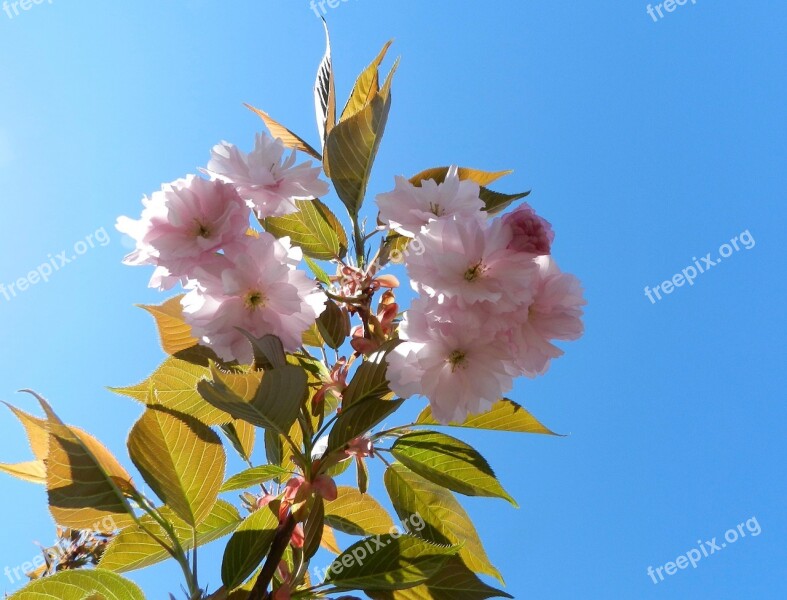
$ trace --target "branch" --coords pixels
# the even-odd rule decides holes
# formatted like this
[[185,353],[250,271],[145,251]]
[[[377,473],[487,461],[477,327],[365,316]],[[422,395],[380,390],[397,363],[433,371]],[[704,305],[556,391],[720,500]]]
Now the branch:
[[249,594],[248,600],[269,600],[271,596],[268,591],[271,582],[287,548],[297,524],[294,517],[291,513],[284,522],[279,527],[273,542],[267,559],[253,588]]

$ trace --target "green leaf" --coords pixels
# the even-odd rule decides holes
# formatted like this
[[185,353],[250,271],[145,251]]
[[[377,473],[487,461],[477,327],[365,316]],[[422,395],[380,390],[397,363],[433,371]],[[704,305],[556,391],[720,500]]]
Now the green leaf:
[[388,235],[382,243],[380,253],[380,265],[383,266],[391,262],[395,264],[400,264],[404,262],[408,246],[412,239],[392,231]]
[[337,303],[332,300],[328,300],[325,311],[319,316],[316,323],[321,336],[332,349],[338,350],[342,345],[349,334],[351,325],[349,315],[345,310],[342,310]]
[[393,400],[371,397],[354,404],[348,408],[343,410],[333,427],[329,435],[327,453],[342,449],[348,443],[354,439],[368,432],[397,410],[404,403],[402,399]]
[[395,464],[386,470],[384,479],[386,487],[395,509],[401,520],[407,524],[417,515],[425,524],[421,531],[410,532],[434,543],[456,545],[461,546],[460,556],[467,566],[474,572],[493,576],[502,582],[502,577],[496,568],[491,564],[469,516],[449,491],[428,481],[400,464]]
[[[543,425],[530,413],[520,405],[508,399],[500,399],[489,412],[479,415],[471,416],[462,424],[452,423],[451,426],[457,427],[525,433],[532,433],[552,435],[557,435]],[[431,408],[427,407],[416,420],[416,425],[441,425],[433,418]]]
[[359,491],[363,494],[366,494],[368,490],[369,478],[369,472],[365,460],[361,457],[356,457],[355,461],[357,472],[357,482]]
[[448,560],[458,552],[456,547],[436,545],[412,536],[388,534],[362,540],[352,546],[334,561],[329,569],[325,582],[334,586],[340,590],[350,590],[361,589],[365,591],[406,589],[424,582],[437,573]]
[[265,112],[248,104],[243,104],[249,109],[260,117],[264,122],[273,137],[281,140],[286,147],[306,153],[318,160],[322,160],[321,154],[317,151],[300,137],[276,121]]
[[266,335],[258,339],[249,333],[244,331],[244,335],[248,338],[253,348],[255,363],[259,369],[267,370],[285,366],[287,364],[287,357],[281,339],[273,335]]
[[223,584],[231,590],[237,587],[249,578],[266,556],[275,536],[279,523],[278,517],[271,507],[265,507],[251,514],[237,529],[229,541],[224,553],[221,574]]
[[480,193],[480,199],[484,202],[485,206],[484,210],[491,214],[494,214],[502,211],[515,201],[526,197],[530,195],[530,191],[516,194],[505,194],[493,191],[482,186]]
[[304,559],[308,561],[316,554],[320,547],[325,527],[325,510],[324,501],[322,497],[317,496],[314,500],[313,504],[304,525],[304,544],[303,549]]
[[136,584],[112,572],[96,569],[98,570],[77,570],[63,571],[49,577],[32,582],[19,591],[10,596],[8,600],[42,600],[46,599],[69,600],[83,600],[87,598],[100,597],[106,600],[145,600],[144,594]]
[[294,245],[301,248],[305,256],[315,259],[326,260],[343,259],[347,252],[348,242],[346,233],[340,221],[320,199],[296,200],[297,212],[279,217],[269,217],[261,220],[261,224],[266,230],[277,238],[289,237]]
[[391,451],[394,457],[411,470],[432,482],[464,495],[504,498],[516,507],[516,502],[501,486],[488,462],[472,447],[457,439],[441,433],[426,431],[419,431],[403,435],[393,444]]
[[327,524],[337,530],[350,535],[361,536],[381,535],[391,533],[395,528],[394,522],[388,512],[370,495],[361,493],[356,489],[351,487],[339,486],[337,500],[325,502],[325,520]]
[[[206,402],[197,391],[198,383],[211,375],[210,369],[174,358],[168,358],[149,378],[136,386],[125,388],[110,388],[116,393],[130,397],[148,405],[164,407],[172,411],[188,415],[209,426],[225,424],[232,421],[232,416]],[[254,371],[247,372],[225,373],[218,371],[223,384],[231,389],[233,393],[246,400],[253,398],[260,383],[262,374]]]
[[303,337],[303,345],[312,347],[319,348],[323,346],[324,342],[317,327],[316,323],[314,323],[304,332]]
[[393,75],[398,65],[397,61],[382,88],[363,109],[354,115],[336,125],[327,137],[323,158],[325,172],[332,181],[337,194],[353,218],[357,217],[365,196],[371,172],[384,132],[391,106],[390,88]]
[[221,425],[221,429],[235,450],[244,462],[249,463],[254,449],[256,436],[256,429],[250,424],[244,421],[237,420],[227,424]]
[[[490,184],[505,176],[509,175],[514,172],[509,170],[494,172],[488,172],[480,170],[468,168],[458,168],[458,175],[460,180],[468,180],[472,181],[480,186],[485,186]],[[412,177],[409,181],[414,185],[419,186],[425,180],[433,180],[439,184],[444,182],[451,167],[438,167],[426,170]]]
[[32,392],[46,412],[49,435],[47,463],[47,487],[50,511],[56,523],[70,528],[109,532],[123,527],[133,521],[133,510],[126,499],[128,495],[135,491],[130,476],[113,455],[99,442],[84,431],[65,425],[43,398]]
[[513,596],[489,586],[484,583],[471,571],[464,564],[460,558],[451,558],[442,567],[439,572],[434,575],[424,584],[407,590],[379,592],[373,592],[368,595],[374,600],[486,600],[490,598],[513,598]]
[[[108,545],[99,564],[100,568],[121,573],[145,568],[171,558],[166,550],[138,525],[133,524],[121,531]],[[196,527],[198,547],[219,539],[233,532],[242,521],[237,509],[227,502],[220,500],[214,506],[210,515]],[[193,546],[192,528],[176,516],[170,508],[163,506],[158,509],[162,517],[173,525],[176,536],[185,550],[191,550]],[[145,515],[140,520],[146,529],[162,539],[168,539],[166,534],[159,524],[154,521],[152,517]]]
[[217,499],[224,476],[226,457],[220,438],[210,428],[191,417],[171,414],[163,410],[148,408],[132,429],[128,441],[129,455],[145,480],[161,500],[173,510],[180,518],[193,527],[199,524],[210,514]]
[[393,39],[385,44],[381,51],[371,64],[367,66],[357,79],[354,86],[351,94],[339,120],[343,121],[361,111],[364,107],[368,105],[374,97],[379,91],[379,68],[393,42]]
[[307,256],[304,256],[304,260],[317,279],[319,281],[327,286],[331,286],[332,284],[330,278],[327,273],[323,270],[321,266],[312,259]]
[[315,99],[315,106],[318,129],[321,143],[325,144],[328,135],[336,123],[336,100],[335,83],[332,65],[330,37],[327,24],[323,18],[326,37],[326,51],[318,70],[314,91]]
[[214,373],[214,381],[201,381],[198,385],[199,392],[206,401],[213,406],[230,414],[234,418],[244,420],[258,427],[274,430],[283,434],[287,433],[299,414],[301,405],[307,393],[307,374],[302,368],[292,365],[286,365],[265,372],[260,387],[250,403],[235,394],[223,381],[215,366],[211,367]]
[[388,398],[392,396],[387,377],[387,367],[386,356],[394,347],[394,343],[386,343],[381,349],[371,355],[359,366],[343,394],[342,404],[344,411],[353,405],[372,398]]
[[239,490],[244,490],[278,478],[288,477],[290,472],[276,465],[266,465],[248,469],[228,479],[221,488],[221,492],[225,492]]

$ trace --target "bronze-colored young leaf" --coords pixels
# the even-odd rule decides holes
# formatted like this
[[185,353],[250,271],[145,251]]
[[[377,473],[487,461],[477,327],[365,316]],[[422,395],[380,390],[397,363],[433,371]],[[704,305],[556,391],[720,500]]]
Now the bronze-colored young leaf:
[[391,106],[391,97],[390,88],[394,72],[398,65],[398,60],[382,88],[363,109],[356,114],[339,123],[329,134],[325,146],[323,160],[325,172],[332,181],[337,194],[353,217],[357,216],[364,199],[371,172],[384,132]]
[[321,336],[331,349],[339,349],[349,335],[351,326],[350,321],[349,314],[344,310],[335,302],[329,299],[326,305],[326,309],[318,318],[316,323]]
[[[125,527],[108,545],[99,564],[100,568],[121,573],[141,569],[171,558],[164,548],[144,530],[150,531],[160,539],[168,540],[167,535],[161,527],[152,517],[145,515],[140,520],[145,529],[135,524]],[[214,506],[209,516],[196,527],[197,546],[202,546],[232,533],[242,521],[237,509],[226,501],[219,500]],[[192,528],[178,517],[170,508],[163,506],[158,509],[162,517],[173,526],[176,535],[185,551],[191,550],[193,546],[193,537]]]
[[334,561],[329,569],[325,582],[339,589],[348,591],[359,589],[366,591],[393,590],[406,589],[425,582],[435,575],[450,558],[456,555],[458,548],[452,546],[436,545],[414,536],[386,534],[362,540],[352,546]]
[[321,546],[326,550],[334,554],[341,554],[341,550],[339,547],[334,530],[326,524],[325,524],[321,541]]
[[323,18],[326,38],[326,51],[318,70],[314,91],[315,99],[315,107],[318,130],[321,142],[324,146],[327,137],[336,123],[336,101],[335,82],[332,63],[330,36],[327,23]]
[[343,121],[359,112],[366,106],[379,91],[379,68],[394,40],[391,40],[386,43],[381,51],[371,64],[367,66],[357,79],[350,96],[339,121]]
[[[558,435],[543,425],[526,409],[509,399],[502,399],[488,412],[480,415],[470,416],[463,424],[453,423],[450,426],[457,427],[513,432]],[[430,407],[427,407],[420,415],[416,421],[416,425],[441,425],[434,418]]]
[[322,160],[322,156],[310,145],[299,136],[276,121],[265,112],[248,104],[243,104],[249,109],[260,117],[264,122],[273,137],[281,140],[285,147],[304,152],[318,160]]
[[456,557],[448,560],[435,575],[422,585],[405,590],[378,592],[372,592],[368,595],[375,600],[486,600],[490,598],[513,598],[513,596],[487,585],[465,566],[461,559]]
[[113,455],[99,442],[87,433],[64,424],[44,399],[36,395],[47,416],[49,435],[47,466],[47,487],[50,511],[56,523],[71,528],[110,532],[123,527],[133,522],[133,511],[126,498],[135,491],[130,476]]
[[276,465],[265,465],[251,468],[229,478],[221,487],[222,492],[241,490],[245,490],[269,481],[288,477],[290,472]]
[[132,429],[127,443],[130,456],[148,484],[164,503],[189,525],[195,527],[207,518],[216,502],[224,477],[226,458],[220,438],[209,427],[186,415],[172,414],[162,409],[148,408]]
[[114,573],[99,569],[94,570],[67,570],[31,583],[9,597],[8,600],[42,600],[46,599],[69,600],[85,600],[89,598],[100,598],[104,600],[145,600],[144,594],[136,584]]
[[[135,386],[124,388],[109,388],[116,393],[133,398],[147,405],[162,406],[172,411],[188,415],[209,426],[225,424],[232,421],[232,416],[206,402],[197,391],[197,386],[200,381],[211,376],[211,372],[209,368],[196,365],[170,356],[147,380]],[[254,397],[262,377],[261,373],[255,371],[226,373],[216,369],[223,383],[244,400],[249,400]]]
[[221,571],[222,582],[230,591],[239,586],[251,576],[266,556],[275,536],[279,523],[278,515],[268,506],[253,513],[238,527],[228,543],[224,553]]
[[434,543],[461,546],[459,555],[467,566],[474,572],[493,576],[502,582],[502,577],[497,569],[491,564],[476,530],[472,522],[466,512],[449,491],[428,481],[400,464],[394,464],[385,471],[384,481],[395,509],[402,522],[409,523],[417,514],[424,524],[420,532],[413,527],[411,533]]
[[361,536],[381,535],[391,532],[394,527],[394,522],[389,514],[378,501],[368,494],[362,494],[355,488],[343,486],[339,486],[337,500],[325,502],[325,520],[327,524],[337,530],[350,535]]
[[44,461],[35,460],[21,463],[9,464],[0,463],[0,471],[27,482],[42,484],[46,484],[46,468]]
[[19,479],[33,483],[46,484],[46,469],[45,462],[48,452],[48,440],[49,434],[46,421],[33,416],[9,404],[6,404],[20,421],[25,429],[29,443],[34,455],[34,460],[13,464],[0,464],[0,470]]
[[241,420],[235,420],[233,422],[221,425],[221,429],[235,450],[243,461],[249,463],[254,449],[256,436],[256,430],[253,425]]
[[393,456],[409,469],[432,482],[464,495],[504,498],[516,507],[516,502],[501,486],[488,462],[472,447],[457,439],[441,433],[426,431],[417,431],[403,435],[395,441],[391,449]]
[[[486,186],[503,177],[511,174],[513,171],[509,170],[494,172],[490,172],[469,168],[458,168],[458,175],[460,180],[467,180],[475,182],[480,186]],[[425,180],[433,180],[439,184],[444,182],[451,167],[438,167],[436,168],[428,169],[410,178],[410,182],[414,185],[418,186]]]
[[168,300],[161,305],[140,305],[140,308],[144,309],[154,317],[158,328],[162,348],[168,355],[173,355],[197,345],[199,341],[191,335],[191,328],[183,318],[181,301],[184,295],[178,295]]
[[318,199],[296,200],[297,212],[279,217],[271,217],[260,220],[263,228],[277,238],[289,236],[293,244],[301,248],[306,256],[314,259],[325,260],[342,259],[347,254],[348,242],[346,233],[340,221],[328,207]]

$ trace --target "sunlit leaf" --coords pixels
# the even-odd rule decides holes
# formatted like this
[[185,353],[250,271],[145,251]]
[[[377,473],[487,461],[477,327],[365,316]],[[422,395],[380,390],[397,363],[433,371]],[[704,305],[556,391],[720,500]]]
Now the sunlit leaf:
[[317,318],[317,326],[321,336],[329,346],[334,349],[339,349],[349,335],[351,326],[349,315],[346,311],[342,310],[337,303],[332,300],[328,300],[325,311]]
[[145,600],[145,596],[136,584],[112,572],[103,570],[68,570],[30,583],[21,590],[10,596],[8,600],[45,600],[49,599],[66,600],[84,600],[88,598],[102,598],[106,600]]
[[254,426],[244,421],[237,420],[230,423],[221,425],[221,429],[233,447],[244,462],[250,462],[252,454],[254,449],[256,437],[256,430]]
[[319,549],[323,536],[323,532],[325,525],[324,517],[325,513],[324,500],[319,496],[314,499],[312,507],[304,524],[304,541],[303,552],[306,560],[311,559]]
[[192,526],[198,525],[211,513],[223,481],[226,462],[226,458],[220,438],[209,427],[190,417],[171,414],[163,410],[148,408],[132,429],[128,441],[129,455],[147,483],[165,504],[171,508],[183,521]]
[[381,51],[371,64],[367,66],[357,79],[355,83],[351,94],[339,120],[343,121],[356,114],[372,101],[374,97],[379,91],[379,68],[385,56],[393,41],[393,39],[385,44]]
[[154,318],[158,327],[162,349],[171,356],[196,345],[200,342],[191,334],[191,327],[184,321],[181,302],[183,295],[179,295],[168,300],[161,305],[140,305],[140,307],[150,313]]
[[274,539],[279,523],[277,514],[268,507],[258,510],[250,515],[236,530],[228,543],[224,554],[221,572],[222,582],[230,590],[236,588],[249,578],[265,557]]
[[403,435],[395,441],[391,449],[393,456],[409,469],[434,483],[468,496],[482,496],[503,498],[516,506],[516,502],[501,486],[488,462],[472,447],[457,439],[441,433],[426,431],[417,431]]
[[0,464],[0,470],[19,479],[33,483],[42,484],[46,484],[46,467],[43,461],[34,460],[26,462],[13,464]]
[[363,202],[372,168],[383,136],[391,105],[391,97],[390,88],[394,72],[398,65],[398,60],[382,88],[363,109],[356,114],[337,124],[327,137],[323,159],[325,171],[332,181],[336,192],[352,216],[357,215]]
[[311,146],[300,137],[276,121],[265,112],[246,103],[245,106],[255,113],[262,119],[274,138],[280,139],[286,147],[306,153],[318,160],[322,159],[321,155]]
[[277,478],[288,477],[290,472],[276,465],[265,465],[248,469],[236,475],[231,477],[222,485],[221,490],[223,492],[239,490],[244,490],[267,482]]
[[425,584],[405,590],[378,592],[372,592],[368,595],[375,600],[486,600],[490,598],[513,598],[513,596],[485,584],[471,571],[464,564],[460,558],[450,558]]
[[343,394],[342,406],[344,410],[355,404],[371,398],[392,398],[387,377],[387,368],[386,355],[393,347],[393,343],[388,343],[379,350],[366,358],[356,371]]
[[395,526],[390,514],[371,496],[367,494],[362,494],[356,489],[351,487],[339,486],[337,500],[325,503],[325,520],[331,527],[346,534],[358,536],[366,536],[391,533]]
[[347,235],[341,223],[325,204],[316,198],[309,200],[295,200],[298,210],[294,213],[278,217],[269,217],[261,220],[261,224],[265,230],[278,238],[289,237],[294,245],[300,247],[306,256],[314,259],[325,260],[341,259],[346,255],[348,246]]
[[[171,558],[166,550],[143,529],[135,523],[121,531],[108,545],[100,561],[100,568],[117,572],[128,572],[150,566]],[[214,506],[209,516],[197,526],[197,545],[202,546],[232,533],[242,521],[237,509],[227,502],[219,500]],[[184,550],[190,550],[193,546],[192,528],[177,517],[171,509],[165,506],[159,509],[161,516],[173,525],[174,531]],[[167,540],[165,532],[152,517],[145,515],[140,520],[146,529],[161,539]]]
[[22,424],[26,432],[35,460],[12,464],[0,464],[0,470],[19,479],[33,483],[46,484],[46,469],[45,462],[48,452],[48,440],[49,434],[46,421],[33,416],[9,404],[6,404]]
[[[490,172],[468,168],[458,168],[458,175],[460,180],[467,180],[472,181],[480,186],[485,186],[490,184],[505,176],[510,175],[513,171],[509,170],[494,172]],[[419,185],[425,180],[433,180],[439,184],[444,182],[451,167],[438,167],[426,170],[410,178],[410,182],[414,185]]]
[[365,591],[406,589],[424,582],[437,573],[444,564],[457,553],[457,547],[436,545],[412,536],[387,534],[363,540],[353,545],[333,562],[326,577],[326,582],[341,590],[350,590],[361,589]]
[[493,576],[502,582],[502,578],[498,570],[491,564],[473,524],[466,512],[449,491],[428,481],[399,464],[394,464],[385,471],[385,484],[395,509],[402,522],[407,523],[417,515],[425,524],[421,531],[412,530],[411,533],[434,543],[461,546],[460,557],[472,571]]
[[375,397],[369,397],[352,405],[348,408],[343,410],[333,427],[329,435],[328,446],[328,452],[338,450],[354,439],[368,432],[397,410],[404,403],[403,399],[391,400]]
[[[451,426],[487,430],[557,435],[539,422],[533,415],[520,405],[508,399],[502,399],[496,403],[490,411],[481,415],[471,416],[462,424],[452,423]],[[427,407],[420,415],[416,421],[417,425],[441,425],[434,418],[430,407]]]

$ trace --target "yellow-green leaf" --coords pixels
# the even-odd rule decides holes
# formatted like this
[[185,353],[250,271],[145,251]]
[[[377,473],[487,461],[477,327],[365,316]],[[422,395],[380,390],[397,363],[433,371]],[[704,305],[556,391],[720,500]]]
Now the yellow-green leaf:
[[244,490],[269,481],[279,478],[285,478],[289,476],[290,472],[276,465],[265,465],[248,469],[236,475],[229,478],[221,487],[221,492],[225,492],[239,490]]
[[484,204],[484,210],[491,214],[499,213],[514,202],[530,195],[530,191],[514,194],[507,194],[496,192],[487,188],[482,187],[480,191],[480,197]]
[[348,408],[344,409],[334,425],[329,435],[328,446],[328,452],[339,450],[352,440],[366,433],[396,411],[403,403],[403,399],[391,400],[375,397],[369,397],[352,405]]
[[411,470],[432,482],[464,495],[504,498],[516,507],[516,502],[501,486],[488,462],[472,447],[457,439],[441,433],[426,431],[417,431],[400,436],[390,449],[394,457]]
[[256,114],[262,119],[274,138],[280,139],[286,147],[304,152],[318,160],[322,160],[322,155],[300,137],[276,121],[265,112],[246,103],[245,106]]
[[9,404],[6,404],[20,421],[25,429],[35,460],[12,464],[0,464],[0,470],[22,480],[34,483],[46,484],[46,469],[45,462],[48,452],[48,440],[49,434],[46,421],[33,416]]
[[379,535],[391,533],[395,526],[390,514],[371,496],[367,494],[362,494],[356,489],[351,487],[339,486],[337,500],[325,502],[325,520],[327,524],[337,530],[350,535],[363,536]]
[[210,428],[190,416],[172,414],[161,409],[148,408],[132,429],[127,443],[130,456],[148,484],[164,503],[172,509],[183,521],[194,527],[207,518],[216,502],[224,477],[226,458],[220,438]]
[[13,464],[0,464],[0,470],[19,479],[33,483],[46,484],[46,468],[44,461],[35,460],[26,462]]
[[353,545],[334,561],[329,569],[325,582],[330,584],[341,590],[353,590],[360,589],[366,591],[408,589],[426,581],[436,574],[449,559],[457,553],[457,547],[437,545],[412,536],[387,534],[363,540]]
[[251,514],[237,529],[228,543],[223,558],[221,574],[223,584],[230,590],[236,588],[249,578],[265,557],[275,536],[279,523],[278,515],[269,507],[265,507]]
[[181,300],[184,295],[179,295],[168,300],[161,305],[140,305],[140,308],[144,309],[154,317],[158,328],[162,347],[167,354],[172,355],[197,345],[199,341],[191,335],[191,328],[183,319]]
[[81,430],[65,425],[56,415],[49,404],[41,396],[37,397],[47,415],[50,435],[47,462],[47,487],[50,511],[56,523],[71,528],[110,532],[123,527],[133,522],[133,511],[126,498],[135,490],[130,476],[113,455],[97,440]]
[[384,479],[387,490],[397,513],[403,522],[410,522],[414,515],[419,515],[425,525],[421,531],[412,531],[411,533],[434,543],[461,546],[460,557],[472,571],[492,576],[503,582],[499,571],[491,564],[476,530],[468,515],[452,494],[442,487],[434,484],[407,469],[402,464],[394,464],[385,471]]
[[351,326],[349,315],[346,311],[339,307],[337,303],[329,299],[326,305],[325,311],[319,316],[316,323],[321,336],[331,349],[339,349],[349,335]]
[[[469,168],[458,168],[458,175],[460,180],[467,180],[475,182],[480,186],[485,186],[490,184],[505,176],[510,175],[513,171],[509,170],[494,172],[490,172]],[[439,184],[444,182],[451,167],[438,167],[423,171],[409,179],[412,184],[418,186],[425,180],[433,180]]]
[[330,37],[327,24],[323,18],[326,38],[326,51],[318,70],[314,91],[316,115],[319,135],[323,145],[326,139],[336,122],[336,101],[335,82],[332,64]]
[[[123,573],[147,567],[169,559],[167,551],[137,524],[132,524],[121,531],[108,545],[101,559],[99,567],[111,571]],[[219,500],[214,506],[209,516],[196,527],[197,546],[201,546],[221,538],[234,531],[242,520],[236,508],[227,502]],[[193,537],[192,528],[180,519],[170,508],[163,506],[158,509],[162,517],[173,526],[176,535],[185,551],[193,548]],[[167,535],[161,527],[152,517],[145,515],[140,520],[146,529],[161,539],[168,540]]]
[[332,181],[337,194],[352,216],[357,216],[365,196],[371,172],[384,132],[391,106],[391,95],[390,90],[393,74],[398,65],[398,60],[382,88],[362,110],[336,125],[327,137],[323,159],[325,172]]
[[256,430],[254,426],[244,421],[236,420],[231,423],[221,425],[221,429],[243,461],[249,463],[254,449],[256,436]]
[[10,596],[8,600],[44,600],[48,599],[67,600],[84,600],[88,598],[102,598],[106,600],[145,600],[144,594],[136,584],[114,573],[99,569],[94,570],[75,570],[63,571],[49,577],[32,582],[22,589]]
[[379,91],[379,68],[393,41],[393,39],[385,44],[381,51],[371,64],[367,66],[357,79],[354,86],[351,94],[339,120],[343,121],[356,114],[366,106]]
[[334,213],[322,202],[318,198],[309,200],[295,200],[298,212],[278,217],[270,217],[261,220],[261,224],[266,230],[277,238],[290,237],[293,244],[301,248],[306,257],[323,260],[341,259],[346,255],[348,246],[347,235],[341,223]]
[[[508,399],[500,399],[489,412],[479,415],[471,416],[463,423],[450,423],[454,427],[458,427],[512,432],[557,435],[538,421],[533,415],[520,405]],[[427,407],[420,415],[416,421],[416,425],[441,425],[434,418],[430,407]]]
[[[149,378],[138,385],[126,388],[110,388],[116,393],[130,397],[148,405],[164,407],[172,411],[188,415],[207,425],[218,425],[228,423],[233,420],[232,416],[206,402],[196,389],[201,380],[212,377],[210,369],[171,357],[167,359]],[[216,368],[215,370],[224,385],[233,390],[233,393],[245,400],[253,398],[261,381],[262,373],[254,371],[231,373],[225,373]]]

